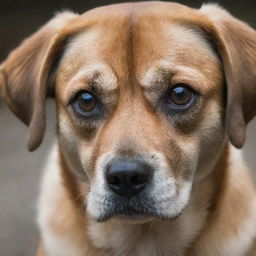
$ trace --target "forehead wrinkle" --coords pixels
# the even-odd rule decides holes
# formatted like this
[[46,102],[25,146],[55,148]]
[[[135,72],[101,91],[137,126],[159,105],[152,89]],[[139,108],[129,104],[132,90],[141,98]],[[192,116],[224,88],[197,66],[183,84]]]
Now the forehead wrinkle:
[[127,37],[126,50],[127,70],[127,82],[125,88],[129,90],[132,93],[135,87],[134,86],[136,83],[134,73],[134,56],[135,32],[135,28],[137,21],[136,13],[134,9],[132,8],[131,8],[128,16],[127,25]]
[[128,8],[122,17],[118,17],[118,19],[113,21],[112,16],[102,25],[100,41],[99,48],[99,58],[103,60],[104,63],[107,63],[112,70],[115,75],[118,82],[119,89],[126,94],[128,92],[132,91],[134,86],[133,79],[133,43],[133,37],[134,10]]

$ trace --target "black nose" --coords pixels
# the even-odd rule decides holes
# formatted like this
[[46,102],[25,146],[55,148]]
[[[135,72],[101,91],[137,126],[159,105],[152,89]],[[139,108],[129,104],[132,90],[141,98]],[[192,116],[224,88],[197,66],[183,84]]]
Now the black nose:
[[152,175],[152,168],[144,162],[137,160],[133,160],[126,158],[120,158],[113,161],[108,167],[106,171],[106,177],[107,183],[111,190],[116,193],[122,196],[129,198],[141,192],[149,182]]

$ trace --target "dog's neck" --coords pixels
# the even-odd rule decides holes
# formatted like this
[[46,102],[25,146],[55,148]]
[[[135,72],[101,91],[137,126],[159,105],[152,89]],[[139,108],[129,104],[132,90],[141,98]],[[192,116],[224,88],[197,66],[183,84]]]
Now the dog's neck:
[[[109,255],[106,253],[110,251],[110,255],[136,255],[140,256],[145,255],[160,255],[164,256],[177,255],[185,255],[187,249],[194,246],[192,245],[200,235],[205,223],[211,218],[210,214],[217,205],[219,196],[221,193],[222,187],[225,182],[225,178],[227,163],[227,151],[225,147],[213,170],[208,177],[193,186],[189,203],[183,214],[172,222],[168,222],[156,220],[149,223],[139,224],[134,224],[122,222],[114,219],[103,223],[98,223],[86,216],[84,216],[90,239],[93,247],[102,250],[102,255]],[[69,171],[62,153],[60,159],[62,168],[65,186],[69,189],[70,197],[77,202],[79,202],[78,198],[80,193],[77,187],[77,183],[73,175]]]

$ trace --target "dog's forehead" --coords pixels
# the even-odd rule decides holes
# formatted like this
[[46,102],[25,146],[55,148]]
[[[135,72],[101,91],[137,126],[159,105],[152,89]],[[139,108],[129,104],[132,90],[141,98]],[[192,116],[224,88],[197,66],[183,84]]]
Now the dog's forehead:
[[[218,58],[207,39],[200,30],[181,22],[184,14],[193,14],[196,10],[177,4],[170,4],[153,2],[151,3],[120,4],[107,7],[102,7],[84,14],[76,21],[81,23],[85,22],[88,26],[84,30],[77,35],[73,37],[68,46],[64,58],[64,65],[65,73],[67,77],[73,76],[78,70],[83,69],[88,74],[88,70],[93,73],[97,72],[104,74],[107,80],[107,73],[110,80],[114,80],[118,81],[117,86],[128,83],[135,79],[138,85],[144,83],[149,70],[153,73],[157,74],[158,70],[162,70],[161,63],[164,63],[163,68],[169,63],[170,67],[179,66],[184,66],[193,68],[208,76],[211,76],[211,71],[215,73],[219,66],[219,62]],[[98,70],[97,71],[97,67],[102,67]],[[69,68],[68,72],[65,67]]]

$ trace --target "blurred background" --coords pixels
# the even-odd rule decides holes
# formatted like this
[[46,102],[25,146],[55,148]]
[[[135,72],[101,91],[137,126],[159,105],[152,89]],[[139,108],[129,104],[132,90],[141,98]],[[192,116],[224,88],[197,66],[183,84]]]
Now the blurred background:
[[[47,130],[43,145],[35,152],[29,154],[26,150],[26,127],[17,119],[13,115],[0,100],[0,212],[0,256],[28,256],[33,255],[36,249],[38,236],[36,224],[36,202],[39,190],[41,173],[46,157],[49,148],[55,139],[55,115],[54,102],[50,100],[47,106]],[[67,9],[80,13],[97,6],[119,2],[122,1],[92,0],[0,0],[0,62],[4,60],[10,50],[14,49],[20,43],[22,39],[33,33],[40,26],[50,19],[55,12]],[[256,28],[256,0],[250,0],[244,1],[240,0],[225,0],[221,1],[215,1],[227,9],[237,17],[247,22]],[[251,168],[256,171],[256,119],[248,127],[247,141],[243,151],[246,160]],[[203,1],[196,0],[184,1],[176,1],[190,6],[199,8]]]

